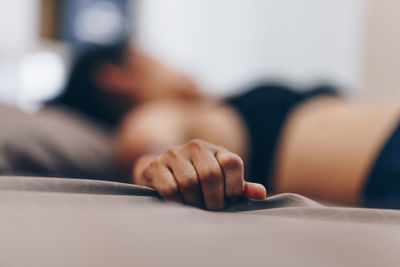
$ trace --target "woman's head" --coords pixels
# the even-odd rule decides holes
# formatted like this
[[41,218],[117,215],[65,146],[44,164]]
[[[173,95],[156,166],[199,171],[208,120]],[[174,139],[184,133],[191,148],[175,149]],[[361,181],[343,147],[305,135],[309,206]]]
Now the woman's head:
[[195,99],[201,97],[195,85],[185,76],[180,73],[175,72],[143,53],[134,49],[126,40],[116,44],[107,46],[95,46],[80,54],[75,62],[65,89],[61,96],[56,99],[53,103],[63,104],[76,110],[96,120],[109,125],[116,125],[124,113],[138,103],[164,98],[174,98]]
[[120,109],[113,103],[107,99],[107,92],[101,89],[97,77],[99,69],[103,64],[108,64],[123,65],[124,60],[128,46],[126,42],[121,42],[114,45],[106,46],[94,46],[86,50],[79,55],[74,63],[65,88],[61,95],[51,103],[61,104],[76,110],[100,122],[110,125],[116,124],[123,112],[122,105]]

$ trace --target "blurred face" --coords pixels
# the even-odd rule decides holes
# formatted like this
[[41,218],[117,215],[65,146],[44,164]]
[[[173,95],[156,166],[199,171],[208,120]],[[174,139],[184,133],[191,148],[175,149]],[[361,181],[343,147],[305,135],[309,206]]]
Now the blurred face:
[[146,101],[150,101],[169,98],[180,99],[198,99],[202,98],[195,85],[185,76],[168,68],[160,63],[141,52],[128,47],[126,52],[125,61],[120,65],[106,63],[99,67],[95,75],[95,79],[100,87],[108,95],[120,103],[127,102],[140,103]]

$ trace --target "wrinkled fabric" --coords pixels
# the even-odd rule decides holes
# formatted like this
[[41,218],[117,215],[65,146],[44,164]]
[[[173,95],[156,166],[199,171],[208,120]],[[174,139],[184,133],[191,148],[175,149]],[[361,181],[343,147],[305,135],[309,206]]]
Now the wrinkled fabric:
[[116,179],[116,172],[111,134],[106,130],[86,119],[65,109],[47,108],[35,114],[24,113],[16,108],[0,105],[0,174],[39,176],[49,176],[83,178],[90,178],[95,177],[105,179]]
[[148,188],[126,184],[93,180],[0,176],[0,265],[5,266],[364,266],[400,266],[398,250],[400,243],[400,212],[395,210],[327,207],[304,197],[293,194],[276,195],[260,201],[243,199],[220,212],[211,212],[179,204],[163,202],[155,191]]

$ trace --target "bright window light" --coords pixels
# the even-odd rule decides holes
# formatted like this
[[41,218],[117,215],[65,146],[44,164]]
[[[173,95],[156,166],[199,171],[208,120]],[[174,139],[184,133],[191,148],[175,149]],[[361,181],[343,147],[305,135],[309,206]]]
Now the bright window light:
[[54,97],[60,93],[64,84],[66,72],[64,63],[61,57],[54,53],[45,51],[35,52],[36,53],[29,54],[22,59],[20,67],[20,79],[21,87],[18,93],[17,100],[18,104],[23,108],[27,105],[31,106],[42,101],[50,99]]

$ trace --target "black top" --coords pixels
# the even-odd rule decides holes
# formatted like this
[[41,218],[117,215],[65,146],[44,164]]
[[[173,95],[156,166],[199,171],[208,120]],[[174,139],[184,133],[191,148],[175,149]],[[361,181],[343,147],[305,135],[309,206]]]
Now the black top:
[[321,86],[305,91],[294,90],[286,86],[277,84],[262,84],[242,94],[225,101],[232,106],[239,112],[246,124],[250,139],[249,155],[248,166],[246,166],[246,180],[263,184],[269,186],[270,178],[275,156],[276,148],[281,132],[286,120],[292,109],[300,103],[315,96],[325,94],[336,95],[336,90],[330,86]]

